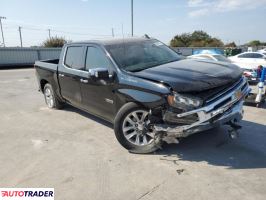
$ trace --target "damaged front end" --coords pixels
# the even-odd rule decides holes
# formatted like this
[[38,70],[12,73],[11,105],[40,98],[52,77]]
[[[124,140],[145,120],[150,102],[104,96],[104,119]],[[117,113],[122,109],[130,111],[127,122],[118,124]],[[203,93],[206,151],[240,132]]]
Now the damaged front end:
[[[240,127],[237,123],[242,119],[243,115],[243,105],[244,99],[250,91],[248,84],[245,78],[242,78],[230,87],[220,92],[211,98],[203,102],[201,100],[194,97],[184,96],[175,93],[168,98],[169,108],[163,111],[162,116],[162,120],[154,123],[154,127],[155,131],[162,134],[162,139],[169,143],[178,143],[178,138],[183,138],[195,133],[203,131],[222,125],[229,125],[231,129],[230,133],[233,138],[236,135],[237,131]],[[151,113],[154,117],[156,114]],[[186,109],[184,112],[184,107]]]

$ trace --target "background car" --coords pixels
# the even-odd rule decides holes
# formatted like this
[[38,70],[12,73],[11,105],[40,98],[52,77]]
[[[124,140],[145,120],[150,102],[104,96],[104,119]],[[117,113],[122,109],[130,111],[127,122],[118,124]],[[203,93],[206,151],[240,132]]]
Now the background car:
[[[218,54],[212,54],[214,55],[208,54],[198,54],[196,55],[189,56],[186,58],[191,59],[201,59],[208,60],[219,61],[224,62],[231,63],[231,60],[230,60],[226,57],[222,55]],[[259,79],[257,77],[257,73],[256,69],[243,69],[243,75],[248,79],[249,83],[254,84],[252,83],[257,83]]]
[[220,54],[197,54],[195,55],[189,56],[186,58],[193,59],[201,59],[208,60],[219,61],[224,62],[231,63],[231,61],[229,59],[224,56]]
[[242,53],[235,56],[229,57],[227,58],[231,60],[233,64],[235,64],[242,68],[247,69],[256,69],[259,65],[266,66],[266,55],[262,54],[264,53],[254,52],[244,52],[246,53]]
[[259,79],[257,76],[257,70],[253,69],[244,69],[243,74],[248,80],[249,83],[252,84],[258,83]]
[[262,49],[257,51],[260,53],[262,53],[266,55],[266,48]]
[[201,54],[217,54],[222,55],[225,53],[220,49],[195,49],[197,50],[193,50],[192,54],[194,55]]

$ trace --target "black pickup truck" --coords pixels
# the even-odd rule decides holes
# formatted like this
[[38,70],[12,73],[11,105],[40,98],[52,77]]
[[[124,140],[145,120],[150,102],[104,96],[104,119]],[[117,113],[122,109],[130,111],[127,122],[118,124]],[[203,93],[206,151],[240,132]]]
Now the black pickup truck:
[[229,125],[233,134],[240,127],[237,123],[242,119],[243,109],[242,111],[243,100],[250,90],[246,81],[242,76],[242,71],[235,65],[219,62],[199,60],[183,59],[173,50],[156,39],[144,38],[126,38],[120,39],[79,42],[69,43],[64,46],[59,60],[36,61],[35,68],[40,90],[44,95],[46,104],[50,108],[62,108],[65,103],[72,105],[113,123],[115,134],[120,144],[130,151],[138,153],[146,153],[154,151],[165,141],[169,143],[176,142],[183,137],[221,125]]

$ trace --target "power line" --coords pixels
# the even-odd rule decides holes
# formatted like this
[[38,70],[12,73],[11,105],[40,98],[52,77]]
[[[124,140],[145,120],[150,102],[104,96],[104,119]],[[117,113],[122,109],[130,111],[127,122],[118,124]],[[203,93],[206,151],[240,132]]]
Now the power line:
[[[70,35],[76,36],[93,37],[94,39],[99,38],[105,38],[115,37],[115,32],[114,27],[112,27],[111,34],[95,34],[91,33],[79,32],[65,31],[61,29],[42,28],[34,27],[34,24],[31,28],[29,25],[22,26],[20,25],[19,24],[18,29],[13,26],[12,24],[7,24],[9,25],[4,24],[4,27],[6,29],[10,29],[9,33],[10,32],[13,28],[13,30],[18,30],[19,32],[20,46],[23,47],[23,36],[28,33],[22,33],[22,29],[26,31],[27,30],[36,31],[40,31],[44,33],[48,33],[49,38],[51,38],[52,37],[51,32],[56,33],[54,34],[59,33],[60,35],[64,35],[64,33],[67,37],[68,33]],[[122,35],[124,35],[123,24],[122,26]],[[4,36],[3,31],[2,33],[2,37],[5,37]],[[2,16],[0,19],[4,19]],[[5,41],[4,38],[3,38],[3,42]],[[2,31],[4,29],[2,29],[3,27],[1,27]],[[10,37],[12,37],[10,34]],[[118,35],[120,35],[119,33]],[[70,37],[69,35],[68,37]],[[5,43],[4,44],[5,46]]]
[[79,35],[85,35],[89,36],[88,35],[92,36],[96,36],[109,37],[113,35],[107,35],[97,34],[83,33],[71,32],[59,30],[51,29],[52,31],[62,33],[68,34]]
[[31,28],[23,26],[23,29],[30,30],[43,31],[46,29]]
[[[76,35],[83,35],[88,36],[88,35],[92,36],[96,36],[109,37],[113,35],[96,34],[88,33],[72,32],[62,30],[54,29],[46,29],[36,28],[32,28],[24,26],[23,25],[23,29],[26,30],[44,31],[48,31],[48,33],[51,37],[51,31],[57,32],[60,33],[62,33]],[[10,29],[14,27],[10,27],[6,26],[7,29]]]

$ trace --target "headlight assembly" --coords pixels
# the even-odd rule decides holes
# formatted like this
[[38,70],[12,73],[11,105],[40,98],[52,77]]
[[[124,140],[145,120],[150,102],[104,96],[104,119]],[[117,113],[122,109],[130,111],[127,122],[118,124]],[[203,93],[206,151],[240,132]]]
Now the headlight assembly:
[[203,103],[201,99],[194,97],[182,95],[175,93],[175,94],[167,96],[167,100],[169,104],[169,105],[174,107],[183,109],[188,110],[199,108]]

